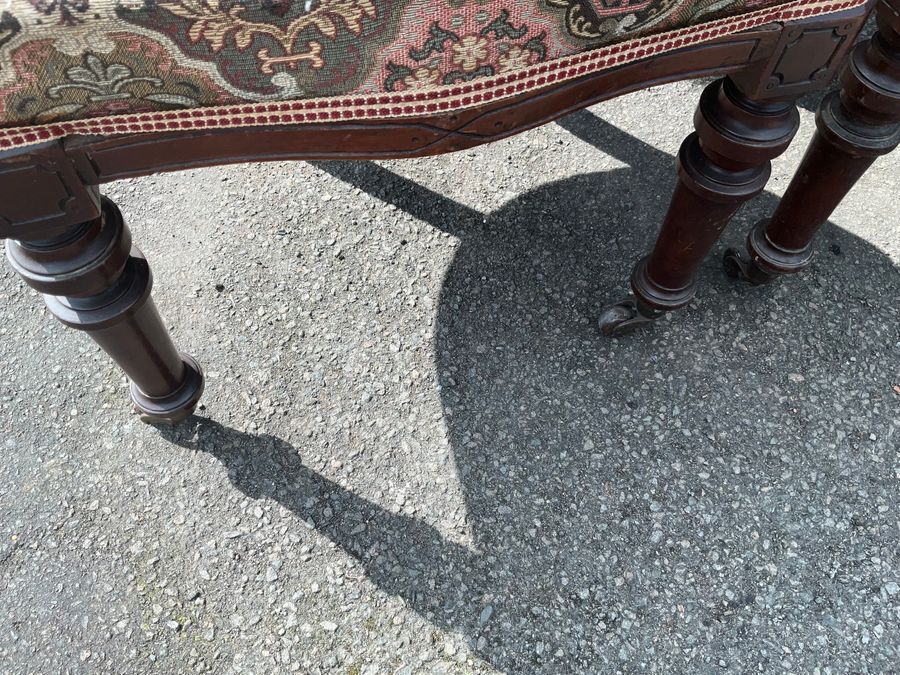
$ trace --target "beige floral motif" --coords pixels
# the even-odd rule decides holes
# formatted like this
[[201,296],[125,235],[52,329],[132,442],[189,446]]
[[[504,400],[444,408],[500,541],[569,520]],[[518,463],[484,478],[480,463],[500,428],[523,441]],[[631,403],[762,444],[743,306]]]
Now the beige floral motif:
[[312,25],[325,36],[333,39],[337,33],[339,22],[343,22],[352,33],[361,33],[363,19],[376,17],[376,10],[372,0],[326,0],[315,5],[310,4],[311,9],[297,17],[284,30],[273,24],[258,23],[245,19],[246,6],[237,5],[225,10],[220,7],[220,0],[163,0],[158,3],[160,7],[192,22],[189,34],[192,41],[206,40],[214,51],[222,50],[227,35],[233,32],[237,48],[246,49],[252,41],[254,34],[260,33],[269,34],[288,51],[301,32]]
[[338,25],[342,23],[354,34],[361,33],[363,19],[376,17],[376,9],[372,0],[325,0],[317,4],[308,3],[310,9],[299,16],[283,29],[273,24],[255,22],[245,18],[246,6],[237,5],[225,10],[220,6],[220,0],[161,0],[158,6],[192,22],[188,34],[193,42],[206,41],[212,50],[217,52],[223,49],[228,36],[232,34],[236,47],[240,50],[248,49],[257,34],[266,34],[278,42],[287,53],[280,57],[272,57],[267,49],[260,50],[257,55],[260,60],[262,72],[273,74],[273,64],[282,64],[294,68],[300,61],[309,61],[313,68],[321,68],[325,63],[321,57],[322,47],[319,42],[310,41],[306,52],[297,53],[293,50],[299,34],[312,25],[324,36],[333,39],[337,35]]
[[439,72],[435,69],[431,69],[426,67],[422,67],[417,69],[403,79],[406,88],[410,90],[421,90],[439,84]]
[[460,42],[453,45],[453,54],[452,59],[454,63],[462,67],[463,70],[469,72],[474,70],[478,67],[480,63],[487,59],[488,53],[488,42],[485,38],[474,35],[463,36]]
[[119,63],[106,64],[94,54],[89,53],[85,55],[84,65],[71,67],[66,72],[66,77],[69,82],[52,86],[46,91],[51,98],[60,98],[63,92],[70,89],[88,92],[92,101],[111,100],[128,98],[133,95],[125,89],[130,85],[142,82],[147,83],[154,87],[162,86],[162,80],[156,77],[148,77],[136,76],[131,68]]
[[531,52],[522,48],[517,45],[512,45],[506,53],[500,55],[499,60],[499,72],[508,72],[524,68],[528,66],[530,60]]
[[106,62],[93,53],[87,53],[80,64],[65,69],[65,81],[46,88],[46,97],[23,96],[27,106],[55,103],[32,112],[35,122],[48,122],[80,116],[89,116],[81,112],[86,110],[101,111],[108,114],[127,111],[133,104],[127,101],[153,102],[169,107],[191,108],[200,104],[196,99],[168,89],[169,85],[158,77],[138,74],[131,65],[117,62]]

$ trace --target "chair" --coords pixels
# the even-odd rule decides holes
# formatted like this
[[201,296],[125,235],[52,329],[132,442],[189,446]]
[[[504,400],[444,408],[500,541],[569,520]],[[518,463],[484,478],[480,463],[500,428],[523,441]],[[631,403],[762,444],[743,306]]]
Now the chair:
[[689,77],[720,76],[703,90],[691,133],[677,152],[678,182],[654,249],[633,268],[631,296],[600,313],[602,331],[615,336],[687,304],[695,293],[696,270],[740,205],[764,190],[772,160],[787,148],[799,126],[795,98],[828,85],[850,54],[840,92],[826,98],[818,114],[818,134],[774,215],[750,231],[745,250],[727,252],[726,271],[755,284],[808,265],[814,233],[868,166],[900,141],[900,0],[879,0],[877,34],[869,41],[852,47],[874,4],[871,0],[636,0],[624,3],[595,0],[10,0],[0,11],[0,233],[7,241],[8,261],[27,283],[42,294],[52,314],[68,326],[87,332],[129,375],[134,407],[148,423],[175,423],[190,415],[204,390],[199,364],[175,348],[150,297],[151,274],[115,204],[99,195],[103,182],[158,172],[246,161],[417,157],[470,148],[546,123],[570,112],[629,91]]

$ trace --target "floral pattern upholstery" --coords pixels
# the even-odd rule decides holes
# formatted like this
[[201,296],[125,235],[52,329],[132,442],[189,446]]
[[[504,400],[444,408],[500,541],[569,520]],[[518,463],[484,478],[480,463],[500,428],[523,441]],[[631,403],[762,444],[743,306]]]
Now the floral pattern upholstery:
[[427,114],[476,105],[769,22],[837,10],[860,4],[862,0],[830,2],[823,0],[732,0],[0,0],[0,150],[70,134],[105,134],[248,124],[271,124]]

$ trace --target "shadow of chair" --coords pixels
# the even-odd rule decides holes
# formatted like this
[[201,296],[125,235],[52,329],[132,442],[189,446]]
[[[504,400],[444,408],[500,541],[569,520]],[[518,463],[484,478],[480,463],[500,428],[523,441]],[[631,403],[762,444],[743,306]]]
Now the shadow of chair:
[[[449,541],[435,526],[360,497],[303,464],[304,451],[273,435],[244,433],[203,418],[165,433],[172,442],[210,454],[224,466],[233,485],[251,499],[274,499],[359,561],[371,581],[435,625],[466,635],[473,649],[496,668],[512,671],[576,672],[612,668],[624,659],[690,668],[711,652],[736,662],[752,649],[765,669],[778,666],[780,648],[758,657],[780,629],[771,623],[779,615],[811,642],[836,621],[841,598],[852,591],[846,543],[861,551],[881,550],[889,538],[884,523],[869,519],[858,495],[870,481],[886,480],[887,465],[868,461],[839,411],[865,402],[887,422],[878,435],[891,438],[891,393],[847,364],[848,354],[896,349],[897,304],[856,301],[873,284],[887,290],[883,297],[900,297],[899,271],[887,256],[847,232],[828,225],[819,245],[821,257],[842,255],[846,264],[829,268],[836,292],[816,283],[816,271],[762,290],[734,286],[707,261],[700,298],[689,310],[645,334],[618,341],[603,340],[594,325],[596,311],[626,276],[631,259],[648,244],[666,206],[673,159],[585,111],[559,122],[564,129],[629,165],[600,174],[578,175],[520,195],[486,216],[371,163],[317,163],[320,168],[461,239],[461,246],[444,280],[437,314],[435,375],[472,536],[471,548]],[[768,192],[745,208],[748,221],[772,210],[776,198]],[[813,301],[819,311],[790,314],[787,305]],[[715,296],[717,318],[705,316],[703,295]],[[784,378],[788,372],[804,372],[809,389]],[[846,399],[839,402],[819,394],[829,392],[846,387]],[[782,318],[772,318],[772,303],[781,303]],[[743,297],[726,311],[728,295]]]

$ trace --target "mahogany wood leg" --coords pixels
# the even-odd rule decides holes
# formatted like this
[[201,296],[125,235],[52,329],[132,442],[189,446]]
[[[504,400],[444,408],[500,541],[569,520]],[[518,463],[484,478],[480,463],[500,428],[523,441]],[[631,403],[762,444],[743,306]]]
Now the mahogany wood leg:
[[678,183],[653,251],[636,265],[631,276],[631,285],[634,296],[604,309],[599,322],[603,333],[615,336],[650,322],[665,311],[670,311],[686,305],[695,294],[695,279],[698,268],[739,206],[762,191],[770,174],[770,160],[787,149],[799,125],[799,114],[793,102],[750,99],[729,77],[715,81],[704,89],[694,120],[695,131],[683,142],[677,157]]
[[201,369],[194,360],[176,350],[150,296],[152,281],[149,265],[139,250],[132,247],[131,236],[116,205],[104,197],[100,217],[62,230],[50,238],[25,241],[7,240],[7,253],[10,263],[29,285],[42,293],[50,312],[67,326],[85,331],[114,359],[131,380],[131,394],[135,408],[145,422],[175,424],[191,414],[203,392],[204,380]]
[[812,256],[812,242],[819,229],[845,196],[878,156],[888,153],[900,144],[900,0],[883,0],[877,10],[878,30],[870,41],[858,44],[841,76],[842,88],[824,99],[817,113],[817,131],[796,174],[771,218],[757,223],[748,235],[745,250],[730,249],[725,256],[725,270],[731,276],[756,284],[766,283],[781,275],[800,271],[808,265]]

